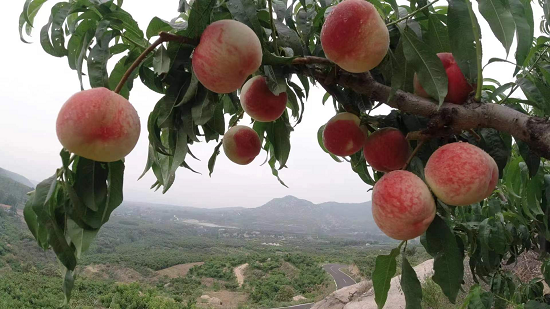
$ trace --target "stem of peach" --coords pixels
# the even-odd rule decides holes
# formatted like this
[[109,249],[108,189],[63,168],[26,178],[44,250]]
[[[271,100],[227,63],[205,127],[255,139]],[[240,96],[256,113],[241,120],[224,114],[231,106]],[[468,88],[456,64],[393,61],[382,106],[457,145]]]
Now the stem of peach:
[[177,42],[184,44],[196,45],[197,44],[196,40],[191,39],[178,35],[165,32],[159,32],[159,38],[151,45],[139,56],[125,73],[114,91],[116,93],[120,93],[120,92],[134,70],[142,63],[144,59],[162,43],[170,41]]
[[426,140],[420,140],[417,145],[416,147],[411,154],[407,160],[405,164],[402,169],[405,170],[406,170],[408,166],[412,160],[413,158],[418,152],[423,145],[424,145],[425,141]]
[[481,140],[481,136],[476,132],[472,129],[470,129],[469,132],[470,133],[475,137],[478,142],[482,141]]

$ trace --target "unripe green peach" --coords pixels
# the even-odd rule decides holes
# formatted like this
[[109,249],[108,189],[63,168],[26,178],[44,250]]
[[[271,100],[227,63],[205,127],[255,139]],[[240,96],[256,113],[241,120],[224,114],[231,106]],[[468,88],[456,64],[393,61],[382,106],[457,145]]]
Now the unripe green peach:
[[364,156],[368,164],[374,169],[383,172],[389,172],[403,168],[411,152],[409,144],[402,132],[394,128],[383,128],[371,134],[367,139],[364,146],[363,151]]
[[360,119],[355,114],[345,112],[338,114],[329,120],[324,129],[323,134],[323,143],[326,149],[331,153],[338,156],[349,156],[359,151],[363,146],[365,141],[366,135],[364,131],[360,126]]
[[436,196],[442,201],[447,204],[455,206],[464,206],[479,202],[490,196],[494,189],[497,183],[499,175],[498,166],[492,157],[481,149],[468,143],[460,142],[456,142],[441,147],[434,152],[429,159],[425,167],[425,175],[426,181]]
[[285,111],[287,103],[287,93],[285,92],[275,95],[271,92],[267,84],[265,77],[261,76],[255,76],[247,81],[242,88],[240,99],[243,110],[252,118],[257,121],[264,122],[270,122],[279,118]]
[[415,238],[423,234],[427,229],[434,218],[436,211],[435,202],[430,191],[424,182],[417,176],[410,172],[402,170],[397,170],[385,174],[374,186],[372,198],[372,211],[375,222],[380,229],[388,236],[394,239],[401,240],[407,240]]
[[192,59],[192,65],[194,73],[200,82],[208,89],[217,93],[230,93],[240,88],[243,84],[248,76],[257,71],[261,64],[262,58],[262,51],[260,42],[256,34],[249,27],[242,23],[234,20],[220,20],[211,24],[206,28],[201,36],[200,41],[193,54]]
[[68,99],[59,112],[56,125],[57,136],[64,148],[75,154],[92,160],[104,162],[113,162],[122,159],[132,151],[138,141],[140,133],[140,123],[138,115],[135,109],[125,98],[106,88],[95,88],[77,93]]
[[327,58],[331,60],[346,71],[357,73],[369,71],[378,65],[384,59],[389,47],[389,32],[384,22],[374,6],[369,2],[362,0],[345,0],[334,7],[327,17],[321,31],[321,41],[324,52]]
[[246,165],[252,162],[256,156],[260,153],[261,147],[261,142],[257,133],[252,129],[248,127],[240,125],[238,125],[231,128],[224,134],[223,141],[223,147],[225,155],[233,162],[242,165]]

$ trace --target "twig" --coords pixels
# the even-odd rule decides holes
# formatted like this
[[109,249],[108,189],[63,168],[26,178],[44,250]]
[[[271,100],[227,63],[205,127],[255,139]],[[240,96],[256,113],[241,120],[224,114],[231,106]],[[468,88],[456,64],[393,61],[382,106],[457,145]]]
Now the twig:
[[162,43],[170,41],[177,42],[184,44],[196,45],[197,44],[196,40],[187,38],[182,36],[165,32],[159,32],[159,38],[142,53],[134,62],[125,73],[116,88],[114,92],[119,93],[130,76],[133,72],[150,53],[156,49]]
[[406,170],[408,166],[414,157],[418,152],[420,149],[424,144],[426,140],[420,140],[417,144],[417,145],[407,160],[402,169],[405,170]]
[[269,8],[269,12],[272,31],[272,37],[276,55],[280,55],[276,38],[277,34],[276,28],[274,23],[273,16],[272,0],[268,0]]
[[312,56],[308,56],[306,57],[301,57],[293,59],[292,62],[293,65],[301,65],[318,64],[322,64],[333,65],[334,63],[328,59],[326,58]]
[[[547,51],[550,47],[550,46],[546,46],[545,50],[539,54],[538,58],[535,61],[527,72],[529,75],[535,67],[538,62]],[[501,104],[505,102],[519,87],[516,83],[512,88],[509,94],[500,102]]]
[[480,142],[482,138],[481,137],[474,129],[469,129],[468,132],[472,134],[476,138],[477,142]]
[[481,93],[483,85],[483,77],[482,73],[483,69],[482,64],[482,48],[481,43],[480,30],[478,27],[477,21],[475,19],[475,14],[474,14],[470,0],[466,0],[472,25],[472,29],[474,36],[476,47],[477,76],[477,84],[475,96],[474,98],[476,102],[480,102],[481,98]]
[[440,0],[435,0],[418,9],[405,16],[387,24],[386,26],[388,26],[396,24],[417,14],[419,12],[429,7],[435,3],[439,1]]

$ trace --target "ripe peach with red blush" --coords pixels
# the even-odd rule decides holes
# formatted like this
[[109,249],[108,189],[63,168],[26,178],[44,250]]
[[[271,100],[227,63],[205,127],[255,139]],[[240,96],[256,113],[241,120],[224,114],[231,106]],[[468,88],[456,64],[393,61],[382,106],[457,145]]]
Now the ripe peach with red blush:
[[357,73],[369,71],[378,65],[384,58],[389,47],[389,32],[384,22],[375,7],[369,2],[362,0],[345,0],[334,7],[327,17],[321,31],[321,43],[326,57],[334,62],[346,71]]
[[271,92],[267,84],[266,78],[262,76],[255,76],[247,81],[242,88],[240,99],[243,110],[252,118],[257,121],[264,122],[270,122],[279,118],[285,111],[287,103],[287,93],[285,92],[276,95]]
[[77,93],[68,99],[59,112],[56,124],[57,136],[64,148],[73,153],[82,157],[101,162],[113,162],[122,159],[132,151],[138,141],[140,133],[140,122],[137,112],[127,99],[106,88],[95,88]]
[[388,236],[394,239],[401,240],[407,240],[415,238],[423,234],[427,229],[434,218],[436,211],[435,202],[430,191],[424,182],[417,176],[410,172],[402,170],[397,170],[384,175],[374,186],[372,198],[372,211],[375,222],[380,229]]
[[456,142],[441,147],[434,152],[429,159],[425,167],[425,175],[426,181],[436,196],[442,201],[447,204],[455,206],[464,206],[480,202],[491,195],[497,183],[499,175],[498,166],[492,157],[481,149],[471,144],[462,142]]
[[256,156],[260,153],[261,147],[261,142],[257,133],[252,129],[248,127],[240,125],[238,125],[231,128],[224,134],[223,141],[223,147],[225,155],[233,162],[242,165],[246,165],[252,162]]
[[344,112],[338,114],[329,120],[324,129],[323,134],[323,143],[326,149],[331,153],[338,156],[349,156],[359,151],[363,147],[366,136],[365,131],[360,126],[360,121],[359,117],[351,113]]
[[[468,83],[451,53],[438,53],[437,55],[441,60],[448,79],[448,91],[444,101],[458,104],[463,104],[467,100],[468,96],[473,90],[472,85]],[[414,84],[414,93],[422,97],[428,98],[430,97],[419,82],[416,73],[413,80]]]
[[367,139],[364,146],[363,151],[364,156],[368,164],[374,169],[383,172],[389,172],[403,168],[411,152],[409,144],[402,132],[395,128],[383,128],[371,134]]
[[257,71],[261,64],[262,58],[262,51],[260,42],[254,31],[244,24],[234,20],[220,20],[211,24],[206,28],[201,36],[200,41],[193,54],[192,59],[192,65],[194,73],[200,82],[208,89],[217,93],[230,93],[240,88],[243,84],[248,76]]

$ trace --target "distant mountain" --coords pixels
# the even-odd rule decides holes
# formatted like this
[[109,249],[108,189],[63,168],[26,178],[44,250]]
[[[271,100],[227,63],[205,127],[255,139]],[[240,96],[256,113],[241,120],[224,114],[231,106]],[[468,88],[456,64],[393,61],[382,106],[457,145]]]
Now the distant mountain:
[[0,168],[0,176],[2,176],[8,178],[12,180],[20,183],[30,188],[34,188],[35,186],[32,182],[25,177],[16,173],[7,170],[2,168]]
[[22,176],[4,169],[0,168],[0,204],[4,204],[12,206],[22,206],[26,202],[27,198],[27,193],[31,191],[34,186],[29,180]]
[[317,234],[331,234],[380,233],[373,219],[371,209],[371,202],[357,203],[346,203],[328,202],[320,204],[315,204],[309,201],[291,196],[286,196],[282,198],[276,198],[257,208],[228,208],[206,209],[168,205],[159,205],[131,202],[125,202],[119,211],[128,212],[139,212],[142,217],[155,217],[166,220],[176,218],[180,220],[198,220],[199,222],[212,223],[217,225],[259,230],[267,230],[283,232]]

